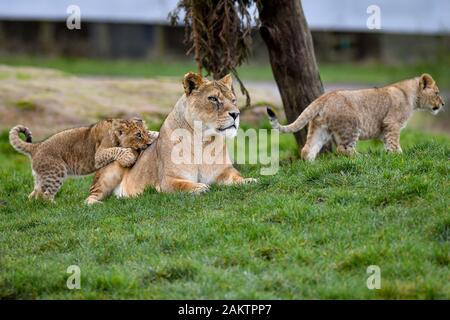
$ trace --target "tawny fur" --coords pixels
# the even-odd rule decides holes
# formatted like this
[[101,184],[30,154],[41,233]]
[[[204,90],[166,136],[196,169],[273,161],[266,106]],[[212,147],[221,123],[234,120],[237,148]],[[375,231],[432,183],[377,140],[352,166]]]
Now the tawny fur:
[[[162,125],[159,137],[148,149],[143,152],[132,169],[123,168],[113,163],[97,172],[91,190],[91,194],[86,202],[90,204],[101,200],[115,191],[116,195],[130,197],[142,193],[147,186],[151,186],[162,192],[184,191],[194,193],[200,193],[208,190],[210,184],[216,183],[223,184],[246,183],[255,181],[255,179],[244,179],[232,165],[225,143],[225,138],[235,136],[239,123],[239,113],[232,87],[232,79],[229,75],[218,81],[210,81],[194,73],[189,73],[184,76],[183,82],[185,93],[179,100]],[[215,159],[220,159],[217,164],[207,164],[203,162],[198,164],[177,164],[172,161],[171,154],[174,148],[180,143],[184,144],[193,143],[186,140],[172,141],[171,137],[176,129],[185,129],[193,136],[194,121],[201,121],[204,140],[202,147],[206,148],[214,140],[219,147],[214,154]],[[191,146],[192,153],[195,147]]]
[[401,152],[400,139],[400,130],[406,126],[407,121],[415,110],[427,110],[436,115],[444,105],[444,101],[439,94],[439,90],[433,78],[429,74],[424,74],[419,77],[398,82],[384,87],[360,90],[345,90],[326,93],[311,103],[292,124],[284,126],[280,125],[274,111],[267,109],[272,127],[283,133],[300,131],[309,122],[307,140],[301,152],[302,158],[309,160],[313,160],[324,145],[332,139],[337,145],[336,152],[350,155],[356,153],[355,148],[357,141],[378,138],[383,139],[386,151],[395,152]]
[[[11,129],[9,136],[11,145],[18,151],[30,157],[32,162],[32,169],[35,180],[34,190],[28,198],[36,198],[41,197],[48,200],[53,201],[63,182],[68,175],[76,176],[89,174],[103,167],[116,160],[124,167],[132,166],[136,160],[140,150],[146,148],[155,139],[146,129],[144,122],[139,119],[126,120],[118,119],[111,119],[99,122],[89,127],[82,127],[65,130],[56,134],[41,142],[33,143],[30,130],[23,126],[19,125]],[[21,132],[25,134],[27,141],[22,141],[19,136]]]

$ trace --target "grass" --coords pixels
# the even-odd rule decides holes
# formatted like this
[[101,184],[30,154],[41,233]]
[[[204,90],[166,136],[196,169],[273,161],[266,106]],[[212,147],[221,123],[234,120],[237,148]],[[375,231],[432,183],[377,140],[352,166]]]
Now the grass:
[[21,110],[27,110],[32,111],[37,109],[37,107],[35,103],[31,101],[25,100],[20,100],[15,103],[15,107]]
[[[209,193],[199,196],[183,194],[159,194],[150,189],[136,199],[108,199],[104,204],[91,207],[83,205],[92,178],[70,179],[65,183],[55,205],[38,202],[28,202],[26,198],[32,187],[32,178],[27,158],[14,152],[8,143],[6,132],[0,138],[0,299],[122,298],[179,299],[209,298],[240,299],[364,298],[375,299],[450,299],[450,258],[449,171],[450,141],[448,137],[429,135],[407,130],[402,134],[403,155],[386,154],[378,142],[365,142],[358,145],[361,155],[353,158],[341,157],[331,154],[323,155],[315,163],[306,163],[296,159],[297,150],[291,135],[281,136],[283,153],[279,174],[272,176],[258,176],[258,165],[241,165],[240,169],[245,176],[259,177],[258,184],[236,187],[213,187]],[[67,269],[71,264],[81,267],[81,290],[66,289]],[[368,290],[366,269],[369,265],[378,265],[381,269],[381,290]]]
[[[81,75],[144,77],[180,77],[180,70],[196,70],[196,65],[192,61],[174,60],[113,60],[80,58],[23,56],[0,56],[0,64],[15,66],[27,66],[52,68],[73,74]],[[417,76],[426,72],[432,74],[439,85],[444,89],[450,89],[450,61],[438,61],[434,63],[418,64],[390,65],[375,63],[348,64],[342,63],[319,63],[322,80],[326,83],[352,83],[375,84],[385,84]],[[273,75],[269,64],[252,64],[245,64],[238,69],[240,76],[246,80],[273,80]]]

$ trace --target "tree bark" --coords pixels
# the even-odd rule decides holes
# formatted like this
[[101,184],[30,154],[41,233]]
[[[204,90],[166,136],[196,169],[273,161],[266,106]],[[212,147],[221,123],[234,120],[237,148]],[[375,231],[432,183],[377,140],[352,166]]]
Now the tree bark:
[[[289,123],[293,122],[309,104],[323,93],[323,87],[314,53],[312,38],[303,11],[300,0],[260,0],[258,7],[261,24],[260,33],[268,49],[272,69],[282,100],[286,116]],[[297,143],[301,148],[306,140],[307,129],[305,128],[295,134]]]

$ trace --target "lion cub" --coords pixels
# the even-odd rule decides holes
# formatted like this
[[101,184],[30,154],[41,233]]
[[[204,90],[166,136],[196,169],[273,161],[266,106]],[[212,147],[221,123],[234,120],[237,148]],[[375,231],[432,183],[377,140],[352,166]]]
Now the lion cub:
[[[88,127],[82,127],[65,130],[56,134],[41,142],[32,143],[32,136],[30,130],[24,126],[18,125],[11,129],[9,136],[10,143],[17,151],[30,157],[32,162],[32,169],[35,180],[34,190],[28,198],[36,198],[40,197],[52,201],[68,175],[76,176],[89,174],[103,167],[116,160],[124,167],[132,166],[136,160],[140,150],[147,148],[156,138],[158,133],[146,131],[145,123],[139,119],[124,120],[120,119],[110,119],[101,121]],[[19,136],[20,131],[26,135],[26,142],[21,140]]]
[[400,132],[406,125],[408,119],[415,110],[430,110],[435,116],[442,108],[445,102],[439,94],[439,90],[433,78],[428,74],[424,74],[419,77],[402,81],[380,88],[338,91],[327,93],[313,101],[292,124],[284,126],[280,125],[275,114],[271,109],[267,109],[272,127],[283,133],[300,131],[309,122],[307,140],[301,152],[302,158],[308,160],[314,160],[323,145],[332,138],[337,145],[337,152],[347,154],[355,153],[355,147],[358,139],[364,140],[368,139],[381,138],[384,142],[387,151],[396,152],[401,152],[400,141]]

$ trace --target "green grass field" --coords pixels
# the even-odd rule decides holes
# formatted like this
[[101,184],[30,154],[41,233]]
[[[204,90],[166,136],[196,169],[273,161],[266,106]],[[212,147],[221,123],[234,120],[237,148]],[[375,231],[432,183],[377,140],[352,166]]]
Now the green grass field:
[[[101,60],[82,58],[68,58],[64,57],[56,58],[25,56],[0,56],[0,63],[12,66],[28,66],[53,68],[77,75],[115,76],[138,77],[180,77],[180,70],[196,70],[195,64],[189,61],[175,60],[166,61],[162,60]],[[430,73],[442,89],[450,89],[450,60],[421,64],[407,64],[389,65],[374,63],[357,64],[353,63],[319,63],[321,76],[324,83],[349,83],[378,84],[386,84],[417,76],[423,73]],[[273,75],[269,64],[252,64],[244,64],[238,68],[239,75],[246,80],[273,80]]]
[[[367,142],[358,144],[361,155],[353,158],[341,157],[331,154],[323,155],[315,163],[306,163],[296,158],[297,150],[291,135],[281,136],[282,158],[279,174],[272,176],[258,176],[258,165],[242,165],[238,168],[246,175],[261,179],[256,185],[229,187],[213,187],[209,193],[198,196],[183,194],[159,194],[150,189],[136,199],[108,199],[104,204],[91,207],[83,205],[92,178],[71,179],[66,182],[53,205],[42,202],[27,202],[27,196],[33,187],[28,158],[14,152],[7,142],[7,133],[1,134],[0,142],[0,299],[120,298],[181,299],[260,299],[346,298],[393,299],[450,299],[450,196],[449,175],[450,138],[407,131],[402,134],[403,155],[385,154],[381,143]],[[369,290],[366,286],[366,267],[377,264],[381,270],[381,290]],[[67,268],[70,264],[81,267],[81,290],[70,290],[66,288]]]

